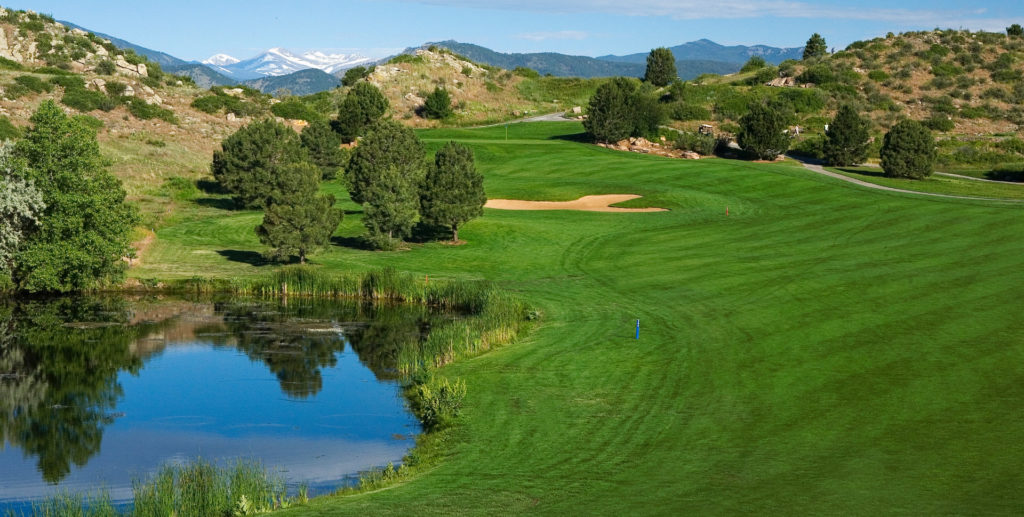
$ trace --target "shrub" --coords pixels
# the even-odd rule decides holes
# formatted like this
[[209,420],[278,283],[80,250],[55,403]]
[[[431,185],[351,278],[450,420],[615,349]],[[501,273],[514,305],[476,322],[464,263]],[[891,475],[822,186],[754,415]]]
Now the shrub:
[[99,119],[95,117],[88,115],[83,114],[79,114],[72,117],[74,120],[83,125],[90,128],[95,131],[103,127],[104,123]]
[[443,119],[452,115],[453,111],[451,105],[451,99],[446,89],[438,86],[426,97],[422,112],[425,117],[431,119]]
[[882,70],[873,70],[868,73],[868,78],[876,82],[882,82],[889,78],[889,74]]
[[458,378],[453,383],[442,377],[431,377],[427,380],[415,383],[409,388],[412,409],[423,425],[425,430],[432,431],[449,426],[460,413],[466,392],[466,384]]
[[0,141],[20,139],[23,133],[21,129],[13,125],[8,117],[4,115],[0,115]]
[[680,132],[676,138],[675,143],[676,148],[683,150],[695,152],[703,156],[709,156],[715,153],[717,142],[714,136],[710,135],[688,132]]
[[671,119],[682,121],[709,120],[711,118],[711,114],[709,110],[702,106],[694,104],[690,104],[683,102],[675,102],[668,109],[668,114]]
[[584,122],[584,127],[590,136],[599,142],[614,142],[630,136],[639,136],[656,130],[662,114],[661,109],[656,99],[642,91],[637,89],[635,83],[625,78],[619,77],[600,85],[590,101],[588,108],[588,117]]
[[127,85],[123,83],[116,81],[110,81],[106,83],[105,87],[108,95],[112,97],[119,97],[123,95],[127,89]]
[[833,83],[837,81],[837,79],[832,69],[826,65],[822,64],[807,67],[797,78],[798,81],[803,83],[824,84]]
[[66,75],[64,76],[58,76],[50,78],[50,82],[55,85],[63,87],[65,90],[76,89],[85,89],[85,81],[80,76],[74,75]]
[[24,66],[17,62],[4,57],[0,57],[0,69],[11,70],[19,71],[24,69]]
[[117,102],[100,92],[81,88],[67,88],[60,102],[81,112],[88,112],[98,109],[104,111],[109,111],[117,107]]
[[740,70],[740,73],[743,73],[758,70],[769,66],[762,56],[752,56],[743,66]]
[[963,69],[951,63],[944,62],[932,66],[931,73],[937,77],[951,77],[961,75],[965,72]]
[[196,98],[191,104],[192,107],[200,111],[210,114],[218,112],[225,106],[224,97],[216,95],[212,95]]
[[158,119],[176,125],[178,121],[173,111],[154,104],[150,104],[140,99],[131,99],[127,101],[128,111],[134,116],[142,120]]
[[305,103],[297,98],[290,98],[271,106],[271,112],[275,115],[286,119],[299,120],[304,120],[308,122],[312,122],[316,120],[320,120],[322,116]]
[[421,64],[425,62],[422,56],[415,55],[409,54],[401,54],[391,59],[388,63],[391,64],[399,64],[404,63],[417,64]]
[[926,127],[913,120],[904,120],[896,124],[886,135],[880,152],[881,164],[886,176],[893,177],[921,179],[932,174],[936,153],[934,138]]
[[531,78],[535,79],[540,77],[540,73],[533,69],[525,67],[519,67],[513,68],[512,72],[516,75],[526,78]]
[[342,79],[342,85],[348,87],[352,86],[360,80],[366,77],[372,72],[374,67],[368,68],[361,66],[357,66],[346,70],[346,71]]
[[29,90],[36,93],[47,93],[53,91],[53,84],[45,82],[37,77],[27,75],[17,76],[14,80],[16,83],[23,86]]

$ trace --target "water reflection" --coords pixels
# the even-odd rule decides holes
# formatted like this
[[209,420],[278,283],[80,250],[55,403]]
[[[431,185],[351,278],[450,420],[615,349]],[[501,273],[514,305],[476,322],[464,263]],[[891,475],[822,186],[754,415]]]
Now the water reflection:
[[[169,443],[200,443],[232,455],[263,440],[293,443],[316,443],[325,450],[348,451],[378,449],[394,456],[394,447],[381,440],[406,430],[411,419],[398,402],[387,402],[387,395],[371,395],[365,379],[339,389],[353,398],[364,397],[354,405],[383,404],[397,407],[379,412],[402,412],[398,417],[387,415],[384,423],[366,423],[374,432],[363,435],[349,416],[352,410],[331,405],[338,396],[316,402],[321,405],[304,413],[292,407],[253,401],[256,415],[231,417],[224,408],[205,408],[224,422],[198,425],[204,434],[188,434],[180,421],[165,420],[202,414],[205,395],[180,388],[190,377],[180,369],[198,371],[220,360],[210,355],[170,357],[160,367],[174,372],[144,371],[174,347],[196,347],[240,353],[272,374],[286,401],[313,401],[325,388],[325,382],[337,383],[359,377],[338,365],[347,343],[377,381],[395,380],[395,360],[402,347],[419,346],[432,325],[446,318],[416,306],[381,307],[302,300],[274,303],[233,300],[166,300],[107,297],[0,302],[0,435],[6,448],[19,449],[24,459],[32,459],[43,481],[56,485],[99,453],[107,430],[114,427],[117,442],[99,463],[116,471],[110,464],[132,446],[122,444],[161,433],[177,433]],[[126,419],[117,406],[125,399],[125,385],[153,383],[166,374],[165,384],[178,383],[178,389],[163,387],[144,396],[165,399],[123,402],[132,409]],[[233,407],[244,407],[246,393],[262,393],[257,389],[232,385]],[[132,463],[131,468],[155,468],[172,453],[149,450],[151,465]],[[19,497],[3,488],[6,479],[0,474],[0,501]],[[380,461],[361,457],[357,459],[331,458],[331,463],[348,465],[356,461]],[[11,455],[0,451],[0,472],[13,462]],[[263,429],[257,437],[251,429],[261,426],[282,427],[278,435]],[[238,429],[249,429],[244,448],[232,439],[245,433]],[[394,399],[398,389],[393,383],[385,391]],[[239,368],[226,359],[216,368]],[[357,445],[372,435],[377,445]],[[333,438],[338,429],[344,429],[343,443]],[[139,472],[120,472],[126,480]],[[203,377],[215,376],[217,372],[202,372]],[[325,381],[325,371],[337,372]],[[245,382],[252,375],[238,374]],[[376,465],[362,463],[357,469]]]

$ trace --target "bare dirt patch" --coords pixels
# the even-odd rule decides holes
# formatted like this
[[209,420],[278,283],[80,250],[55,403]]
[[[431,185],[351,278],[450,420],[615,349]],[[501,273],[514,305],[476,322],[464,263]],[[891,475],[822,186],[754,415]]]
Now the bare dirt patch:
[[534,201],[499,199],[489,199],[484,207],[507,210],[566,210],[604,212],[657,212],[666,211],[666,209],[653,207],[645,208],[624,208],[609,206],[611,205],[634,199],[640,198],[642,196],[630,194],[611,194],[607,195],[598,195],[584,196],[574,201]]

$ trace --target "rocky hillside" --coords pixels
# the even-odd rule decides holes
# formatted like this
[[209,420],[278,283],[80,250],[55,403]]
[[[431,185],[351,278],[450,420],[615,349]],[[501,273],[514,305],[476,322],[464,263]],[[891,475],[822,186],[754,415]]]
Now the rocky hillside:
[[766,98],[791,114],[792,125],[801,127],[801,136],[793,145],[813,154],[825,127],[841,104],[851,104],[872,120],[876,138],[903,117],[922,121],[938,135],[941,162],[949,166],[986,167],[1008,162],[1024,162],[1024,39],[1000,33],[939,30],[897,34],[851,44],[846,50],[807,61],[787,60],[775,66],[765,64],[733,76],[705,77],[666,92],[669,112],[678,128],[693,129],[700,124],[712,124],[720,131],[731,132],[751,101]]
[[454,103],[455,116],[445,124],[464,125],[494,123],[525,116],[556,112],[572,112],[573,107],[584,106],[603,79],[591,79],[543,77],[533,70],[522,69],[513,71],[480,64],[440,47],[431,47],[395,57],[387,63],[378,65],[367,79],[381,90],[390,101],[392,116],[416,127],[437,126],[438,122],[425,119],[417,116],[426,98],[437,86],[447,89]]

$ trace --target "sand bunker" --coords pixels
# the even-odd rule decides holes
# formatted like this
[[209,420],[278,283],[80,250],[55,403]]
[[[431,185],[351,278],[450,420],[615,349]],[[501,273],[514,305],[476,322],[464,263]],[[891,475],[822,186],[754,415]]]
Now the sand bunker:
[[484,207],[507,210],[567,210],[605,212],[654,212],[667,211],[662,208],[622,208],[609,206],[611,205],[638,198],[642,196],[629,194],[612,194],[608,195],[597,195],[585,196],[573,201],[534,201],[499,199],[489,199]]

